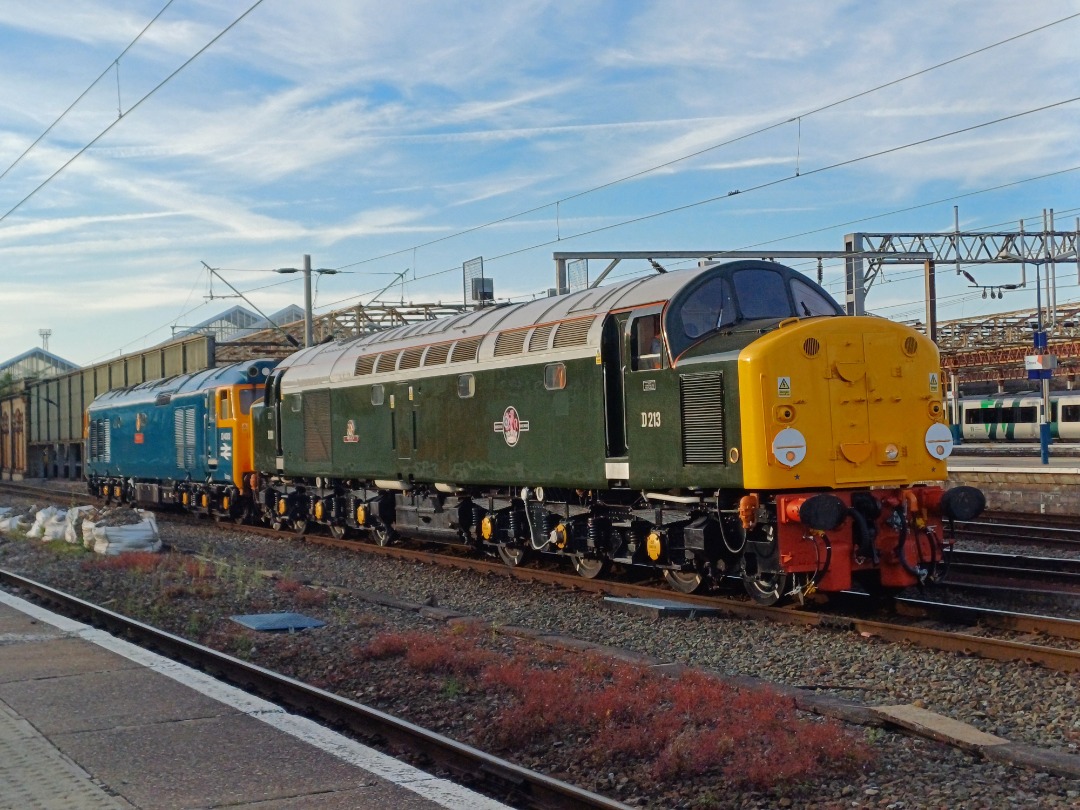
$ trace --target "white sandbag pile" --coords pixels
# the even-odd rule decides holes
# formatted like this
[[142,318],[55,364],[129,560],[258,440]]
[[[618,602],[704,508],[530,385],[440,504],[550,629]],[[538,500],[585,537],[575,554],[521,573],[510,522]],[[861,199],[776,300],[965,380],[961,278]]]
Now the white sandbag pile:
[[36,506],[24,512],[20,513],[9,507],[4,507],[4,513],[0,515],[0,534],[11,532],[24,531],[33,524],[37,510]]
[[84,519],[92,513],[96,515],[97,511],[92,505],[86,505],[70,508],[66,514],[66,526],[64,538],[68,543],[75,544],[83,543],[83,535],[82,530]]
[[26,536],[44,541],[64,540],[73,544],[82,543],[85,547],[99,554],[114,555],[129,551],[160,551],[161,545],[155,516],[150,512],[125,506],[118,506],[99,510],[92,506],[86,505],[65,510],[50,506],[39,510],[35,506],[26,514],[16,514],[9,507],[0,512],[0,532],[27,529]]
[[[28,537],[41,539],[47,541],[58,539],[63,539],[63,528],[66,523],[66,513],[52,506],[47,506],[36,513],[33,525],[27,532]],[[61,528],[59,537],[54,536],[57,524],[56,517],[61,515],[59,523]]]
[[160,551],[161,545],[155,516],[149,512],[128,507],[116,507],[96,513],[86,513],[82,520],[83,545],[99,554],[114,555],[130,551]]

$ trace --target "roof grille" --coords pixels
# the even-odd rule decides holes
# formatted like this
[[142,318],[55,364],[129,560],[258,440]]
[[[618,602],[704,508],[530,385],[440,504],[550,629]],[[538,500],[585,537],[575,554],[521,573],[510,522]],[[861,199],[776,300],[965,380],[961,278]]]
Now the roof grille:
[[499,357],[521,353],[523,350],[527,330],[523,329],[519,329],[513,331],[503,332],[499,334],[496,340],[494,351],[494,356]]
[[529,352],[543,351],[549,348],[551,334],[554,328],[554,324],[549,324],[535,328],[529,340]]
[[566,321],[559,324],[554,336],[553,348],[565,348],[587,344],[589,330],[594,320],[594,316],[570,321]]
[[400,369],[414,369],[419,367],[424,347],[414,347],[405,350],[402,354],[398,367]]
[[468,361],[476,361],[478,354],[478,349],[483,336],[477,336],[471,338],[463,339],[456,342],[451,353],[450,362],[454,363]]
[[452,344],[448,343],[444,343],[430,346],[424,359],[423,366],[440,365],[446,363],[450,348]]
[[366,355],[358,358],[355,364],[354,375],[359,376],[371,374],[373,370],[375,360],[378,355]]
[[396,368],[397,360],[401,352],[385,352],[380,354],[375,369],[377,373],[382,373],[392,371]]

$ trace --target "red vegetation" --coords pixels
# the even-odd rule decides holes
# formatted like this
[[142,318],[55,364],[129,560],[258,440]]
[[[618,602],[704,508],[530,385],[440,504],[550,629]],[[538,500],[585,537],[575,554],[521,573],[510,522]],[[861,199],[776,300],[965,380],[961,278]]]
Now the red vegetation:
[[160,553],[140,551],[131,551],[112,556],[97,556],[82,563],[82,570],[128,570],[143,573],[154,571],[168,564],[168,558]]
[[298,607],[317,607],[325,605],[327,601],[327,595],[325,591],[308,586],[295,580],[286,578],[278,580],[275,586],[277,591],[282,594],[291,596]]
[[647,768],[655,780],[681,779],[709,773],[720,775],[734,785],[759,789],[793,780],[806,779],[822,771],[851,772],[868,763],[871,753],[836,721],[809,718],[797,712],[792,700],[771,689],[736,687],[719,678],[695,670],[673,678],[646,668],[597,655],[557,651],[523,657],[485,649],[479,631],[469,631],[453,635],[436,635],[418,632],[381,634],[355,652],[360,659],[401,658],[416,671],[467,679],[479,691],[498,698],[474,731],[480,743],[507,749],[545,746],[573,739],[583,761],[598,765],[617,760],[625,766]]

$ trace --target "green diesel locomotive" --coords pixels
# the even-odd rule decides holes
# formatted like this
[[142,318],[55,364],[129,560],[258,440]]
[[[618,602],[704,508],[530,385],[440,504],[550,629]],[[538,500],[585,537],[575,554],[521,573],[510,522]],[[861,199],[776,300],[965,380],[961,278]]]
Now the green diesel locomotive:
[[946,555],[948,521],[973,517],[985,503],[977,489],[942,489],[952,437],[945,422],[938,352],[932,342],[915,330],[875,317],[848,317],[819,285],[788,267],[765,261],[738,261],[649,276],[527,303],[500,305],[301,350],[281,363],[267,379],[263,401],[252,408],[255,472],[244,487],[259,517],[301,532],[316,522],[337,535],[365,531],[384,544],[398,533],[467,543],[516,565],[532,550],[568,556],[582,576],[597,577],[613,563],[656,567],[678,591],[693,592],[731,572],[741,573],[748,592],[762,603],[851,587],[855,578],[875,587],[900,588],[934,577]]

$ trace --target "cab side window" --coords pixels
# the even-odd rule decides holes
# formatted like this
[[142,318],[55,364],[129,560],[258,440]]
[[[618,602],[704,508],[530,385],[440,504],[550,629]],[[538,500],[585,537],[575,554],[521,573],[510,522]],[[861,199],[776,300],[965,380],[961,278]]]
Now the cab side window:
[[662,365],[662,347],[660,314],[639,317],[632,322],[631,337],[632,368],[636,371],[660,369]]
[[219,419],[224,420],[228,420],[232,418],[232,412],[231,401],[229,398],[229,389],[223,389],[218,392],[219,402]]

